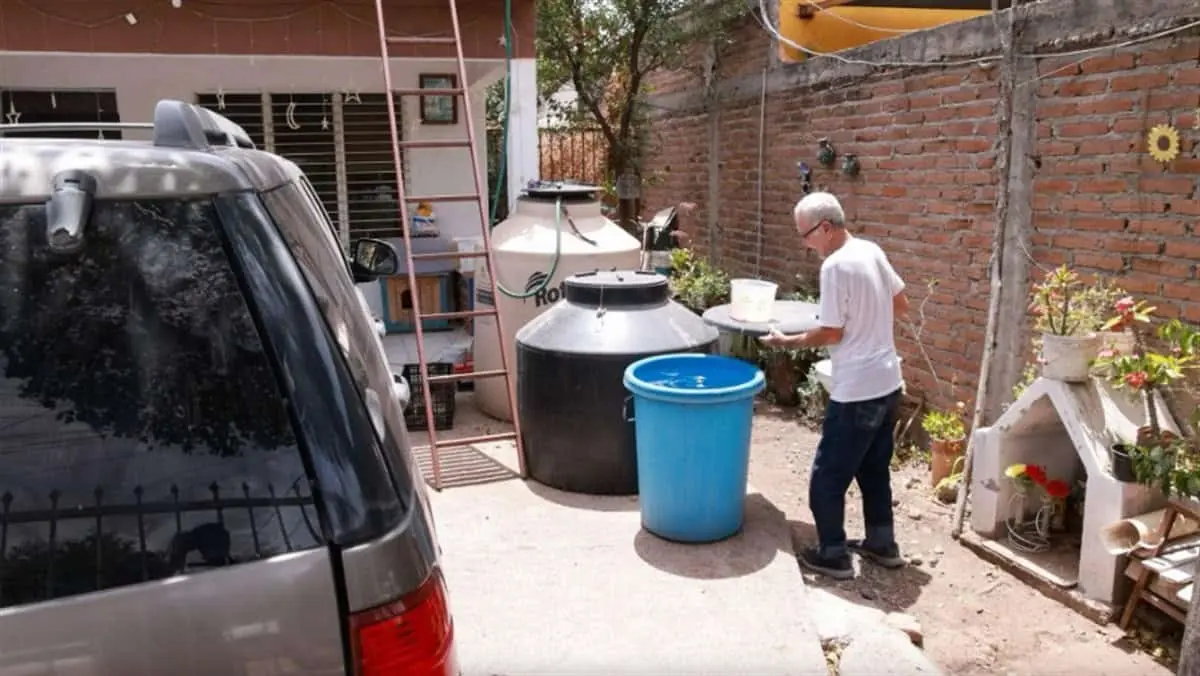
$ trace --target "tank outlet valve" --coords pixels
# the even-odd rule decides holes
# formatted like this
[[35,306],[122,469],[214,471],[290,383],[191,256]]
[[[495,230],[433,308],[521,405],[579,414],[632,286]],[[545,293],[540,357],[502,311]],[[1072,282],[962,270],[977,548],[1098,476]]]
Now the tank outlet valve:
[[92,175],[80,170],[67,170],[56,175],[53,179],[53,192],[47,202],[46,207],[47,228],[46,232],[48,248],[54,253],[68,255],[78,253],[83,247],[85,239],[85,229],[91,215],[92,205],[97,185],[96,179]]

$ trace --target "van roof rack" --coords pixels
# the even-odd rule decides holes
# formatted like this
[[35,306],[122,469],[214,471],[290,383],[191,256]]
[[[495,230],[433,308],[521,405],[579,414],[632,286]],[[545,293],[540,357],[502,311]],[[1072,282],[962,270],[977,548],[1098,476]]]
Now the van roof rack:
[[243,128],[221,115],[196,105],[172,99],[163,99],[156,104],[153,123],[108,123],[104,122],[0,124],[0,139],[8,132],[56,132],[142,130],[148,129],[153,131],[153,145],[158,147],[205,151],[227,148],[256,149],[255,145]]

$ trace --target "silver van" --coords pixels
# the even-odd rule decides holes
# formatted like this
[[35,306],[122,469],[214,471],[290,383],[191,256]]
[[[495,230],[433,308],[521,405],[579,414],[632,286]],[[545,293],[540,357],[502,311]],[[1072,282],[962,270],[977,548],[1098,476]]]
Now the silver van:
[[215,113],[183,102],[164,100],[154,110],[153,142],[80,139],[67,125],[0,126],[0,676],[457,675],[453,628],[426,491],[413,458],[387,360],[354,285],[397,270],[396,252],[382,240],[358,240],[344,256],[327,215],[307,179],[293,163],[254,148],[245,131]]

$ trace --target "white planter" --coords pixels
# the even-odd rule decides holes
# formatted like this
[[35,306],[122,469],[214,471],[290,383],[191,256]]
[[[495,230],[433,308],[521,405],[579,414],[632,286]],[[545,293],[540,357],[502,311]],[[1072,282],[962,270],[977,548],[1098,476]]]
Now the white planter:
[[1100,350],[1110,349],[1120,354],[1126,355],[1130,355],[1134,352],[1135,344],[1134,336],[1131,332],[1125,331],[1118,332],[1108,331],[1103,331],[1098,334]]
[[1042,376],[1049,379],[1067,382],[1083,382],[1088,380],[1091,361],[1097,356],[1100,348],[1100,337],[1095,333],[1085,336],[1063,336],[1043,333],[1042,338]]

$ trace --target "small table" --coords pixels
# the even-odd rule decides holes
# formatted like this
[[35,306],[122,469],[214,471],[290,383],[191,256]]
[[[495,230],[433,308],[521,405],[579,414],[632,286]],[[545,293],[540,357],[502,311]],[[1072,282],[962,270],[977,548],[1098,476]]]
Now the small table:
[[794,334],[819,328],[820,324],[818,318],[819,304],[802,301],[775,301],[772,320],[765,323],[748,323],[735,320],[730,316],[731,304],[712,307],[703,313],[702,318],[706,323],[715,327],[721,332],[753,337],[765,336],[773,328],[784,334]]

